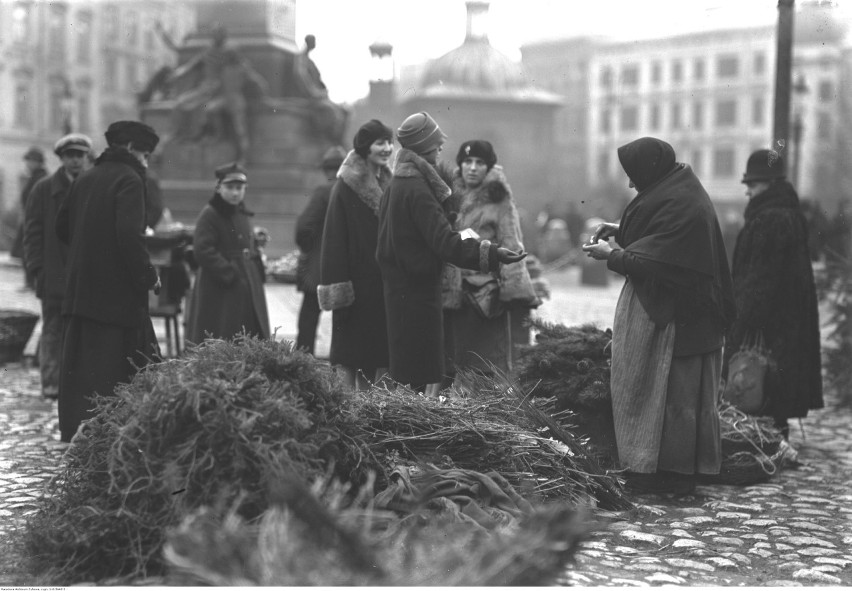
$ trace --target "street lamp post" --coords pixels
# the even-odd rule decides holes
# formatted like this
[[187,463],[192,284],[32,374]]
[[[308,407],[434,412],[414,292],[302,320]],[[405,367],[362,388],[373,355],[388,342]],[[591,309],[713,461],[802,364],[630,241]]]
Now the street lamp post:
[[796,82],[792,89],[797,98],[792,130],[793,156],[792,177],[792,183],[796,190],[800,190],[799,184],[800,176],[802,153],[803,119],[803,97],[809,90],[804,76],[800,74],[797,78]]

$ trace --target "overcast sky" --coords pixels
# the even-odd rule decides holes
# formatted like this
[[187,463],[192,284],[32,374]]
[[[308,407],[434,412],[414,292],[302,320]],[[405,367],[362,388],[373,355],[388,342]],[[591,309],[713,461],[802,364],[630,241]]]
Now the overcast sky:
[[[297,0],[297,41],[302,47],[304,35],[311,33],[317,36],[317,48],[312,54],[334,101],[351,102],[367,94],[369,71],[369,45],[376,40],[389,41],[393,46],[397,67],[436,58],[460,45],[464,39],[466,24],[465,0]],[[623,40],[737,26],[770,25],[777,23],[777,0],[492,0],[489,15],[489,38],[493,46],[514,59],[520,60],[519,46],[536,40],[585,34],[602,35]],[[852,19],[852,0],[838,0],[839,7]]]

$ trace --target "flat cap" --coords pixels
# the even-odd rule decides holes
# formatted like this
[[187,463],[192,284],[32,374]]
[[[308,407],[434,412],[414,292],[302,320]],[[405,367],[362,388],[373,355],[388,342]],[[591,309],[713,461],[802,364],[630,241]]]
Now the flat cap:
[[215,170],[215,174],[220,184],[221,183],[238,182],[243,183],[247,183],[247,172],[237,161],[219,166]]
[[127,120],[113,122],[106,131],[105,136],[107,143],[111,145],[123,145],[128,143],[132,143],[135,150],[152,152],[156,147],[159,141],[159,137],[153,128],[139,121],[128,121]]
[[72,133],[64,136],[57,141],[54,146],[54,153],[58,156],[62,156],[63,153],[68,150],[74,150],[86,153],[90,152],[92,148],[92,140],[86,135],[78,133]]
[[34,146],[29,148],[22,158],[25,160],[33,160],[39,162],[44,163],[45,159],[44,152],[38,146]]

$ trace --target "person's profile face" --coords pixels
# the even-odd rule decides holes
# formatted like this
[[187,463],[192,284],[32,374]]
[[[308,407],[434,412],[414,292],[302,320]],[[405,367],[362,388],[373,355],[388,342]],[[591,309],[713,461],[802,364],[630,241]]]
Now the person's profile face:
[[370,146],[367,156],[367,160],[376,166],[379,167],[387,166],[393,151],[393,146],[389,138],[380,138],[373,142]]
[[432,150],[421,155],[422,158],[432,165],[436,165],[438,157],[443,150],[443,143],[436,148]]
[[148,161],[151,154],[150,150],[144,150],[136,149],[131,143],[128,147],[128,151],[141,163],[143,167],[148,168]]
[[745,183],[746,189],[745,193],[750,200],[764,192],[768,189],[770,185],[770,181],[750,181]]
[[235,181],[229,181],[231,182],[220,183],[217,187],[217,193],[228,203],[232,205],[237,205],[245,199],[246,183]]
[[487,163],[482,158],[474,156],[468,156],[461,162],[461,174],[466,186],[472,188],[480,186],[483,182],[488,171]]

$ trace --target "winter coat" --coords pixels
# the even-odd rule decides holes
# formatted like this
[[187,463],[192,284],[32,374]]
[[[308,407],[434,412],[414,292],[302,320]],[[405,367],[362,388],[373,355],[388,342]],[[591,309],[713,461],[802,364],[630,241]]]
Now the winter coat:
[[[498,273],[483,273],[477,270],[463,270],[449,264],[445,266],[443,292],[444,307],[452,310],[446,329],[452,332],[453,365],[457,367],[474,368],[489,371],[492,364],[504,371],[510,371],[510,359],[517,358],[518,350],[512,343],[529,344],[529,330],[522,328],[522,321],[528,317],[530,309],[539,306],[541,301],[536,295],[526,264],[522,262],[501,266]],[[494,166],[488,172],[482,184],[473,188],[466,187],[459,168],[454,173],[452,181],[453,199],[457,208],[454,226],[457,231],[470,228],[483,239],[516,252],[524,251],[519,218],[510,187],[500,166]],[[464,295],[478,290],[494,291],[492,317],[483,318]]]
[[808,242],[808,233],[795,190],[787,181],[776,181],[765,191],[750,200],[745,211],[745,224],[738,236],[733,256],[732,271],[737,313],[737,319],[729,332],[725,355],[726,364],[743,343],[757,332],[761,332],[778,370],[771,373],[767,388],[770,400],[765,414],[780,419],[806,416],[809,409],[823,408],[818,307]]
[[320,284],[316,293],[322,310],[333,310],[330,362],[352,368],[370,370],[388,367],[388,344],[381,272],[375,259],[378,231],[377,215],[382,193],[390,181],[391,171],[386,167],[380,170],[378,178],[371,173],[367,161],[351,150],[338,171],[338,178],[331,192],[322,238]]
[[24,240],[25,258],[27,270],[35,277],[36,295],[43,300],[61,303],[65,293],[65,266],[68,254],[68,247],[60,241],[55,230],[55,223],[58,211],[71,186],[71,180],[63,166],[52,175],[43,179],[34,186],[27,200],[25,219]]
[[488,272],[498,270],[497,246],[488,240],[464,239],[452,229],[442,205],[452,192],[432,165],[410,150],[402,149],[398,153],[393,179],[382,199],[379,214],[379,235],[376,256],[381,268],[387,312],[391,377],[401,383],[417,385],[440,382],[444,375],[441,281],[444,263],[452,263],[458,267]]
[[196,222],[193,240],[193,250],[198,269],[188,308],[187,341],[200,344],[209,334],[214,338],[230,339],[244,330],[248,333],[268,339],[270,331],[261,259],[250,222],[250,214],[242,205],[234,206],[226,202],[217,193],[202,210]]
[[297,219],[295,240],[300,252],[297,270],[297,290],[307,293],[316,293],[320,280],[321,254],[323,231],[332,188],[335,184],[332,182],[316,187],[309,202]]
[[158,276],[150,261],[145,241],[145,170],[136,158],[124,148],[109,148],[100,155],[93,168],[80,174],[72,185],[57,214],[56,232],[62,242],[70,246],[66,268],[66,289],[62,305],[63,314],[83,317],[100,323],[142,330],[150,321],[148,310],[148,291],[156,284]]
[[48,175],[48,171],[45,168],[41,167],[32,171],[32,173],[27,179],[22,188],[20,196],[21,210],[21,219],[19,223],[17,232],[10,250],[10,256],[17,258],[21,258],[24,253],[25,214],[28,197],[36,184]]

